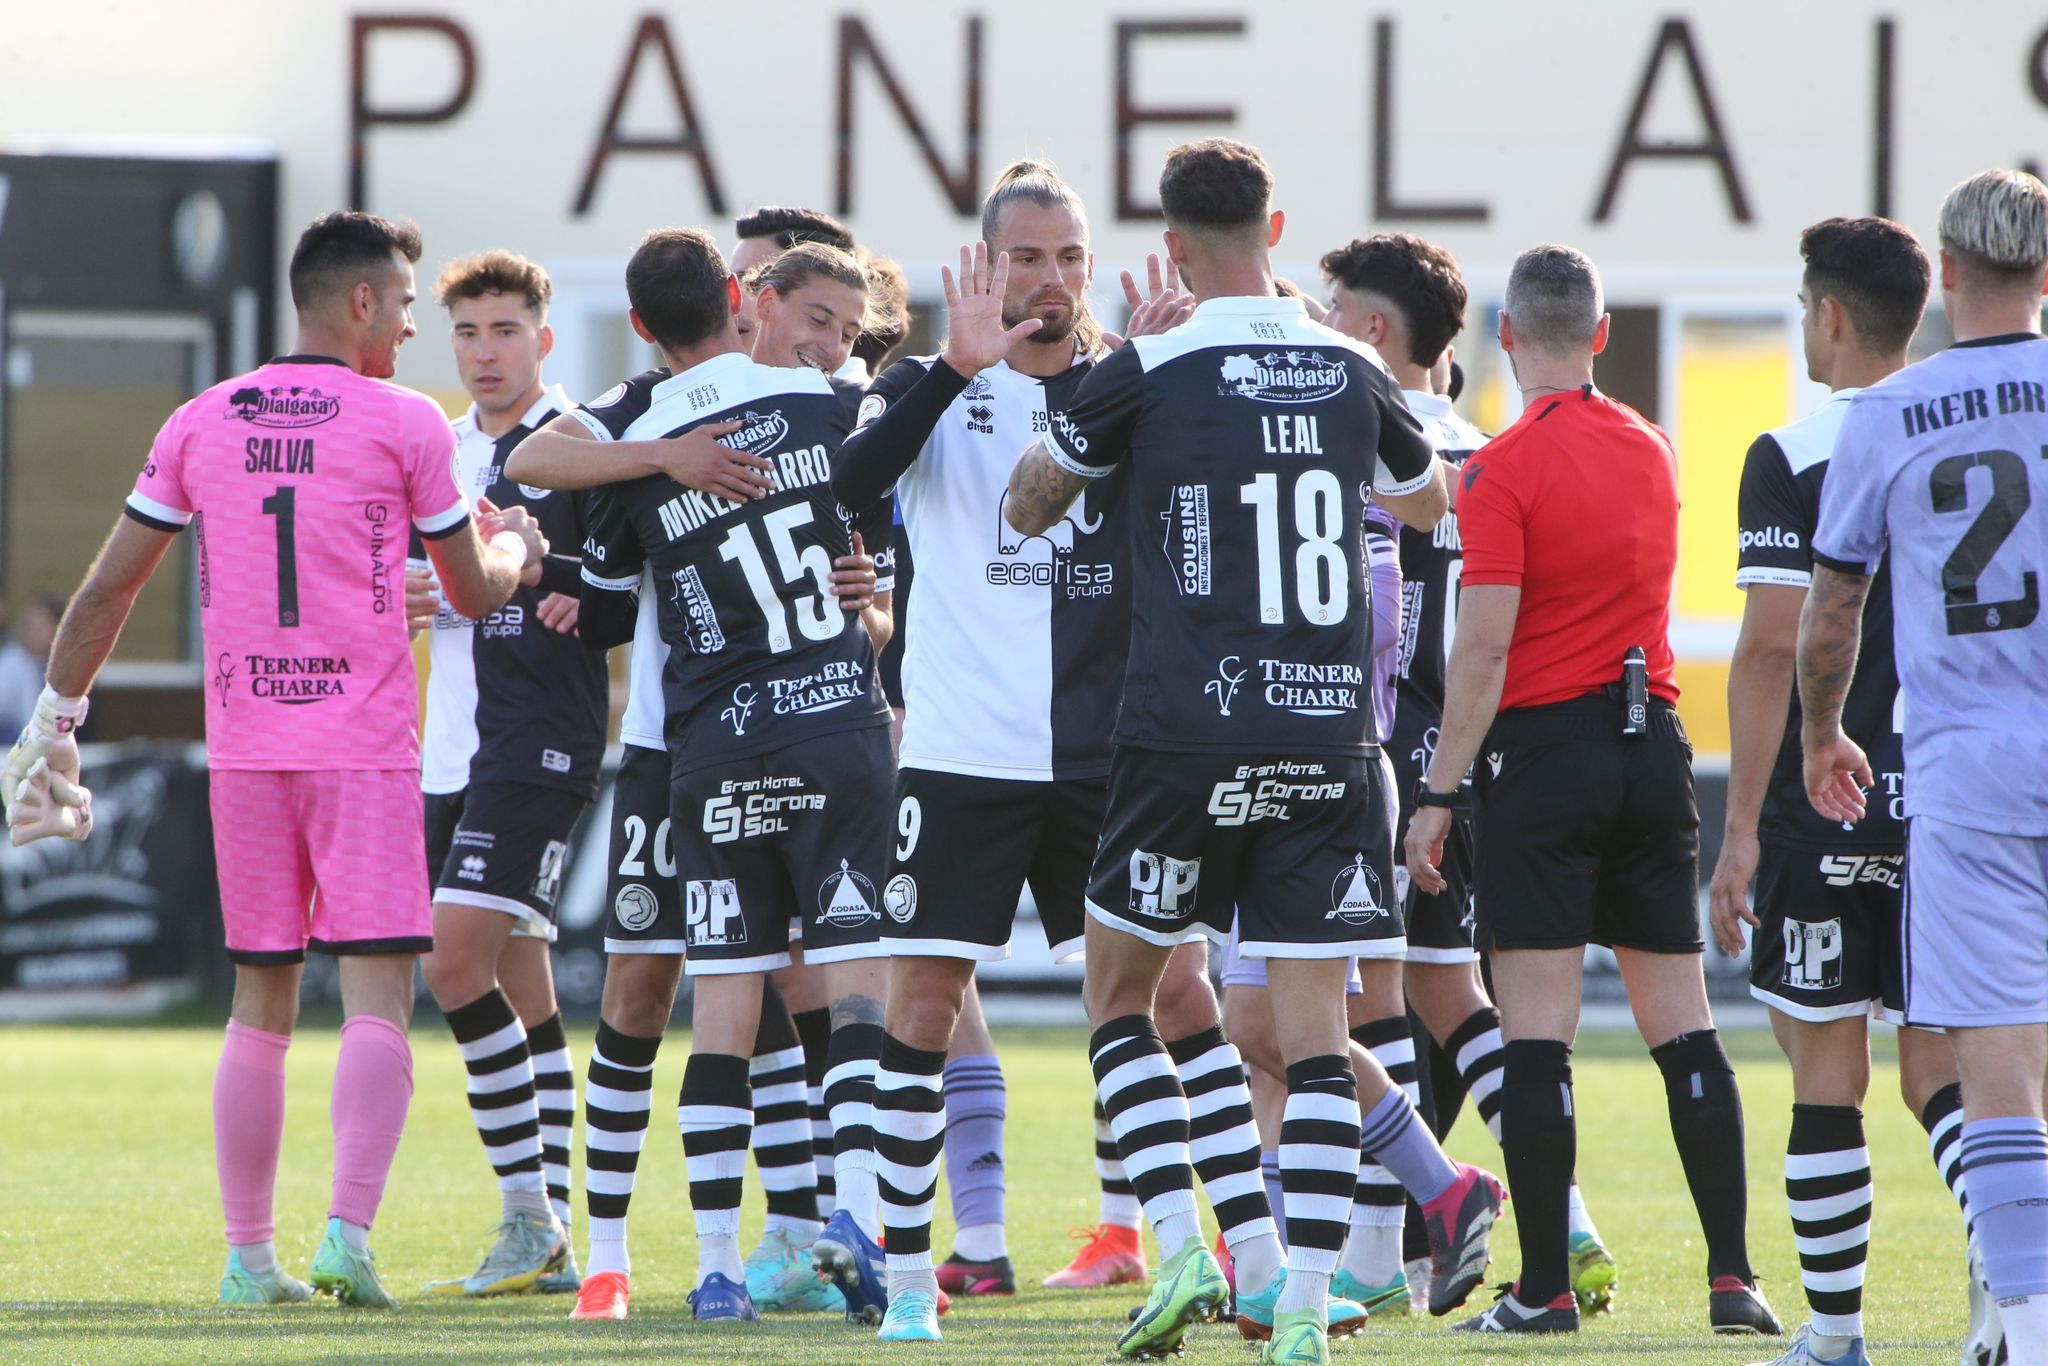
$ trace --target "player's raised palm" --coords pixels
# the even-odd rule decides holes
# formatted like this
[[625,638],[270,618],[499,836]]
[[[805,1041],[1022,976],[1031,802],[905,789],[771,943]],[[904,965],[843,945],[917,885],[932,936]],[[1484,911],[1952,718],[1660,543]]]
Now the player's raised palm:
[[1010,270],[1007,253],[999,254],[991,266],[986,243],[977,242],[971,247],[962,246],[958,280],[949,267],[941,267],[948,313],[948,343],[942,359],[959,373],[970,377],[1002,360],[1015,343],[1039,330],[1043,322],[1030,318],[1006,328],[1002,309]]

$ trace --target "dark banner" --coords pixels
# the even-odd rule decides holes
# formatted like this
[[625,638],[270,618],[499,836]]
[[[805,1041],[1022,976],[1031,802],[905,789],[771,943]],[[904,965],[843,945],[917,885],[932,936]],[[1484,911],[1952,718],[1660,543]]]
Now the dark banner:
[[[0,1020],[33,1016],[144,1013],[203,990],[224,1008],[233,982],[222,944],[203,751],[199,746],[139,743],[91,747],[84,769],[94,793],[96,832],[84,845],[48,839],[16,850],[0,842]],[[586,1019],[597,1012],[605,971],[603,940],[609,812],[615,770],[607,766],[600,792],[573,834],[562,886],[555,964],[557,994],[566,1012]],[[1078,1022],[1080,964],[1053,965],[1029,908],[1018,923],[1013,958],[986,966],[980,975],[987,993],[1071,998]],[[1746,1000],[1746,964],[1709,948],[1706,961],[1709,991],[1718,1001]],[[308,1004],[338,1004],[339,978],[334,958],[315,953],[306,964],[303,995]],[[1623,999],[1612,954],[1589,950],[1586,995],[1589,1002]],[[1700,787],[1711,830],[1718,834],[1722,779],[1703,776]]]

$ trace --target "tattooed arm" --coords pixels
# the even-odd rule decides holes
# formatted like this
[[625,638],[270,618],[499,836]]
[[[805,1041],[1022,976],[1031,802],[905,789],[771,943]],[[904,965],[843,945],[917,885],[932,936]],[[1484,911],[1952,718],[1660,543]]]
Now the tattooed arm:
[[1005,519],[1014,530],[1026,536],[1040,535],[1059,521],[1090,481],[1088,477],[1073,472],[1058,462],[1043,440],[1032,443],[1019,459],[1013,470],[1004,507]]
[[1875,780],[1864,752],[1841,731],[1841,714],[1858,658],[1864,601],[1870,584],[1868,578],[1816,564],[1801,617],[1797,656],[1797,669],[1803,717],[1804,780],[1809,800],[1821,815],[1850,825],[1864,816],[1864,792]]

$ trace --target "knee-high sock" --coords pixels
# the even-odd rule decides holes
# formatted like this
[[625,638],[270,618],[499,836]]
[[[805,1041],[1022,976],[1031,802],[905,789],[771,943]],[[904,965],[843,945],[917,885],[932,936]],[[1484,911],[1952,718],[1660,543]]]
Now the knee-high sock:
[[878,1023],[848,1023],[831,1032],[824,1095],[833,1126],[837,1209],[845,1210],[870,1238],[880,1233],[879,1192],[877,1178],[873,1102],[875,1081],[885,1033]]
[[573,1062],[559,1011],[528,1031],[542,1150],[543,1169],[549,1200],[566,1235],[572,1222],[570,1157],[575,1121],[576,1097]]
[[1427,1063],[1422,1067],[1428,1078],[1434,1106],[1427,1118],[1440,1140],[1450,1132],[1462,1111],[1468,1093],[1466,1083],[1453,1051],[1429,1037],[1425,1028],[1418,1038],[1418,1050],[1427,1042]]
[[816,1234],[817,1191],[804,1078],[804,1057],[794,1023],[778,994],[770,990],[763,992],[762,1008],[750,1068],[754,1116],[752,1139],[755,1161],[766,1197],[769,1228],[782,1228],[802,1238]]
[[689,1191],[698,1239],[698,1287],[711,1273],[721,1274],[737,1283],[744,1276],[737,1244],[743,1171],[753,1122],[747,1058],[727,1054],[693,1053],[686,1066],[678,1103],[678,1122],[685,1152]]
[[1970,1206],[1964,1187],[1961,1154],[1963,1107],[1961,1085],[1957,1081],[1937,1091],[1924,1106],[1919,1118],[1928,1133],[1930,1154],[1938,1173],[1949,1190],[1963,1216],[1967,1236],[1974,1233]]
[[945,1063],[943,1084],[945,1109],[944,1160],[956,1232],[955,1251],[970,1261],[987,1261],[1006,1256],[1004,1133],[1007,1109],[1006,1086],[998,1058],[994,1054],[959,1057]]
[[1873,1191],[1869,1151],[1865,1143],[1862,1113],[1855,1107],[1794,1104],[1785,1160],[1786,1189],[1804,1287],[1815,1333],[1841,1337],[1861,1337],[1863,1288],[1873,1205]]
[[830,1026],[830,1009],[822,1008],[791,1014],[804,1054],[804,1072],[814,1166],[817,1179],[818,1219],[828,1219],[836,1207],[836,1190],[832,1141],[833,1128],[824,1097],[829,1048]]
[[2048,1362],[2048,1127],[2041,1119],[2023,1116],[1980,1119],[1964,1123],[1961,1143],[1964,1177],[1987,1279],[1997,1302],[2012,1363]]
[[1473,1013],[1451,1033],[1443,1048],[1454,1061],[1472,1104],[1496,1142],[1501,1140],[1500,1101],[1499,1090],[1503,1081],[1504,1052],[1498,1011],[1490,1006]]
[[1743,1114],[1735,1077],[1715,1029],[1681,1035],[1651,1052],[1664,1076],[1670,1123],[1707,1246],[1709,1279],[1731,1275],[1748,1284],[1753,1278],[1746,1247],[1747,1190]]
[[1143,1218],[1142,1211],[1119,1156],[1114,1133],[1109,1124],[1099,1095],[1094,1099],[1093,1112],[1095,1127],[1095,1167],[1101,1191],[1098,1220],[1101,1224],[1137,1229]]
[[1269,1208],[1276,1211],[1276,1222],[1282,1230],[1283,1251],[1285,1244],[1284,1231],[1285,1227],[1284,1214],[1286,1208],[1283,1187],[1279,1152],[1277,1147],[1261,1150],[1261,1181],[1266,1193]]
[[1333,1054],[1292,1063],[1287,1070],[1287,1095],[1280,1138],[1281,1179],[1286,1212],[1288,1280],[1277,1308],[1284,1312],[1323,1306],[1345,1239],[1360,1160],[1359,1105],[1350,1057]]
[[1260,1173],[1260,1144],[1242,1057],[1217,1025],[1168,1045],[1190,1112],[1189,1148],[1192,1166],[1209,1198],[1239,1276],[1248,1287],[1262,1288],[1285,1263],[1273,1210],[1269,1210]]
[[934,1277],[927,1290],[937,1294],[931,1254],[931,1227],[945,1123],[942,1081],[945,1064],[944,1050],[916,1049],[885,1033],[874,1089],[874,1120],[876,1161],[891,1287]]
[[334,1174],[329,1216],[366,1229],[373,1225],[400,1139],[413,1090],[412,1059],[406,1035],[396,1024],[376,1016],[351,1016],[342,1025],[340,1054],[333,1083],[331,1117],[334,1139]]
[[[1368,1157],[1360,1162],[1349,1220],[1352,1233],[1345,1247],[1345,1269],[1354,1277],[1372,1286],[1386,1285],[1401,1272],[1401,1233],[1411,1199],[1392,1171]],[[1393,1016],[1363,1023],[1350,1030],[1352,1040],[1373,1054],[1412,1106],[1419,1093],[1414,1041],[1405,1016]]]
[[585,1186],[589,1233],[588,1274],[610,1271],[630,1274],[627,1217],[651,1109],[652,1071],[662,1036],[627,1036],[600,1020],[587,1074],[585,1090]]
[[1516,1214],[1522,1261],[1516,1297],[1524,1306],[1543,1306],[1570,1290],[1568,1213],[1568,1190],[1576,1159],[1576,1129],[1572,1095],[1571,1047],[1562,1041],[1527,1039],[1506,1043],[1498,1095],[1504,1163]]
[[457,1042],[467,1073],[467,1093],[473,1119],[503,1193],[536,1195],[543,1206],[546,1202],[538,1108],[527,1035],[504,993],[495,988],[473,1001],[443,1013]]
[[285,1063],[291,1036],[267,1032],[229,1020],[212,1092],[217,1174],[222,1197],[228,1244],[238,1247],[269,1243],[274,1237],[274,1188],[284,1124],[286,1085]]
[[1120,1158],[1159,1241],[1163,1256],[1171,1259],[1189,1239],[1200,1239],[1189,1145],[1189,1108],[1171,1059],[1149,1016],[1131,1015],[1108,1021],[1092,1033],[1089,1053],[1099,1096],[1116,1139]]

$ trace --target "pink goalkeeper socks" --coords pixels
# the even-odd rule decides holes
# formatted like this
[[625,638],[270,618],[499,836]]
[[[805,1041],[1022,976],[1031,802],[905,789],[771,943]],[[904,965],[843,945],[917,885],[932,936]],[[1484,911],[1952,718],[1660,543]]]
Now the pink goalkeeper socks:
[[341,1052],[334,1079],[331,1107],[335,1154],[333,1190],[329,1215],[366,1228],[372,1225],[397,1149],[413,1088],[411,1055],[405,1031],[381,1017],[360,1015],[348,1018],[341,1029]]
[[284,1122],[286,1054],[291,1037],[267,1032],[230,1020],[212,1090],[217,1170],[229,1243],[236,1246],[266,1243],[274,1234],[273,1208],[275,1181]]

